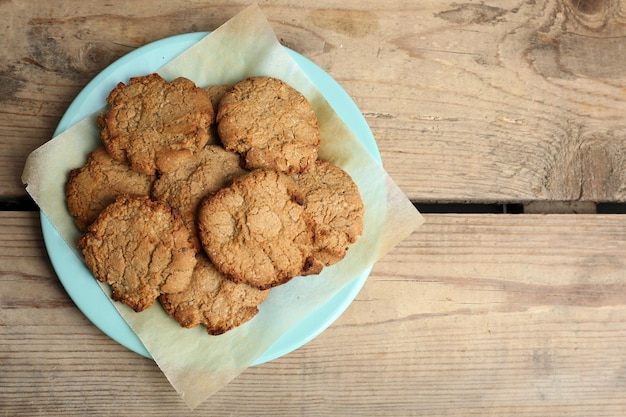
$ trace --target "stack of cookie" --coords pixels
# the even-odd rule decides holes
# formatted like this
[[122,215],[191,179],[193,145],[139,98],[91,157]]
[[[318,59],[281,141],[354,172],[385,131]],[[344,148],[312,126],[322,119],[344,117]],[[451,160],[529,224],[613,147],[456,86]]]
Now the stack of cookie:
[[282,81],[269,77],[251,77],[231,86],[215,86],[202,89],[183,77],[167,82],[155,73],[118,84],[107,98],[108,108],[98,119],[103,145],[90,154],[85,165],[71,172],[66,187],[68,209],[84,234],[78,242],[87,265],[98,280],[112,286],[112,299],[122,302],[138,312],[148,308],[158,299],[168,314],[185,327],[205,326],[209,334],[221,334],[251,319],[272,288],[300,275],[312,275],[343,259],[350,244],[356,241],[362,233],[364,208],[358,188],[346,172],[317,158],[320,141],[319,122],[310,104],[303,95]]

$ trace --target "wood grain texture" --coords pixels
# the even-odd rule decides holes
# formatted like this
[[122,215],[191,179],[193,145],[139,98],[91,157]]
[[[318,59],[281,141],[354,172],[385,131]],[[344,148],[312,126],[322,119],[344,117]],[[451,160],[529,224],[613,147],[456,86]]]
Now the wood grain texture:
[[456,416],[478,415],[537,416],[623,416],[626,411],[626,268],[626,227],[621,216],[575,215],[427,215],[425,225],[377,263],[368,282],[344,315],[318,338],[283,358],[250,369],[197,409],[190,413],[154,363],[119,346],[94,327],[69,300],[46,259],[36,213],[0,213],[0,409],[5,416],[155,415],[310,416],[333,415],[366,416]]
[[[4,416],[83,416],[87,415],[162,416],[338,416],[625,416],[626,404],[626,224],[620,215],[426,215],[426,224],[378,262],[362,291],[340,319],[311,343],[271,363],[249,369],[192,413],[155,364],[110,340],[80,313],[63,289],[46,256],[37,212],[0,212],[0,413]],[[575,212],[599,202],[626,202],[626,4],[625,0],[373,1],[321,0],[313,4],[284,0],[259,2],[281,42],[314,61],[340,83],[359,106],[378,141],[386,169],[412,200],[426,202],[529,202],[535,208],[557,201]],[[26,195],[19,179],[26,155],[49,139],[70,101],[98,73],[121,56],[149,42],[180,33],[213,30],[248,5],[247,1],[221,2],[210,0],[132,1],[59,0],[54,2],[0,0],[2,55],[0,62],[0,201]]]
[[[626,2],[622,0],[507,0],[495,2],[351,2],[327,0],[308,5],[288,0],[260,3],[281,42],[313,60],[337,80],[358,104],[379,143],[386,169],[412,200],[433,202],[626,201],[626,53]],[[0,67],[0,197],[25,195],[18,175],[29,152],[49,139],[68,104],[93,76],[122,55],[150,41],[185,32],[213,30],[242,9],[248,2],[183,1],[153,2],[145,0],[104,2],[65,0],[42,4],[30,1],[0,1],[0,12],[5,18],[0,33],[6,47]]]

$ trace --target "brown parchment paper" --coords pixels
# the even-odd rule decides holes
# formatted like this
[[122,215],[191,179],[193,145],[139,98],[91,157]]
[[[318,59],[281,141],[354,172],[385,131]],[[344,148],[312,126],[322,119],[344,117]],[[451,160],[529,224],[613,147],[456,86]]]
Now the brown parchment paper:
[[[158,303],[138,314],[119,302],[113,304],[135,332],[173,386],[192,410],[251,365],[282,335],[295,324],[329,300],[344,286],[369,268],[395,245],[415,230],[424,221],[420,214],[334,111],[312,82],[276,39],[274,32],[258,6],[253,4],[206,37],[157,71],[168,80],[181,76],[189,78],[201,87],[220,84],[231,84],[249,76],[264,75],[280,78],[303,93],[312,104],[320,121],[322,140],[320,157],[346,170],[358,185],[366,208],[363,235],[349,250],[345,259],[323,271],[320,275],[295,278],[287,284],[273,289],[253,320],[220,336],[208,336],[202,326],[192,329],[184,329],[168,316]],[[80,234],[66,208],[64,188],[69,171],[84,164],[88,153],[100,143],[95,114],[79,122],[34,151],[27,160],[22,178],[27,190],[54,226],[80,257],[75,245]],[[100,284],[106,294],[110,294],[109,287]]]

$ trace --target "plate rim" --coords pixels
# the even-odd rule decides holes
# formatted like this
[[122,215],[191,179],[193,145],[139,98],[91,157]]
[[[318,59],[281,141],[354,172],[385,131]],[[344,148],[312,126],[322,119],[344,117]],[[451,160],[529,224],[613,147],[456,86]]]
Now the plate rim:
[[[211,32],[190,32],[171,36],[148,43],[129,52],[110,64],[91,79],[72,101],[61,118],[53,135],[55,137],[85,117],[99,110],[105,103],[103,98],[101,105],[97,105],[97,100],[86,102],[94,90],[103,90],[107,93],[121,80],[119,76],[112,88],[105,87],[105,81],[141,57],[150,58],[141,65],[142,67],[159,65],[148,72],[143,70],[143,74],[156,71],[162,66],[209,34]],[[102,291],[103,296],[109,301],[110,307],[104,309],[116,314],[117,325],[110,326],[110,318],[101,319],[84,304],[77,289],[68,282],[64,265],[68,262],[68,251],[77,259],[80,265],[74,264],[75,268],[82,268],[91,274],[69,246],[61,237],[41,210],[40,217],[45,247],[54,270],[65,290],[83,315],[95,326],[110,338],[130,350],[147,358],[153,359],[138,337],[114,307],[109,297]],[[285,333],[258,358],[252,365],[259,365],[281,357],[301,347],[319,335],[340,317],[354,300],[369,276],[372,266],[368,268],[338,291],[330,300],[306,316]],[[287,47],[283,46],[290,55],[313,82],[334,110],[366,148],[378,164],[382,165],[380,153],[373,134],[358,107],[337,81],[309,59]],[[92,283],[102,290],[94,279]],[[124,324],[120,330],[119,319]]]

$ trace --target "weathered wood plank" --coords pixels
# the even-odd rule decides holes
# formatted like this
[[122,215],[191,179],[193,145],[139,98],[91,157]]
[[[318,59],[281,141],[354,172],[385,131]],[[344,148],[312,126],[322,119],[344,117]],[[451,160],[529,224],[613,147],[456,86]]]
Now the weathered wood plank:
[[[570,201],[626,201],[626,121],[626,54],[622,53],[626,31],[626,1],[547,0],[532,2],[513,0],[475,4],[452,2],[360,2],[352,4],[328,0],[305,7],[290,0],[261,5],[282,43],[307,56],[336,78],[359,105],[378,141],[387,170],[411,199],[422,201],[520,202],[549,200]],[[185,32],[214,29],[244,7],[242,2],[227,3],[170,1],[165,4],[146,1],[108,3],[64,0],[48,5],[33,2],[1,2],[0,11],[6,18],[0,29],[0,36],[7,46],[0,69],[0,197],[24,195],[18,175],[28,152],[48,140],[69,102],[92,77],[118,57],[150,41]]]
[[214,415],[247,415],[456,416],[479,415],[536,416],[622,416],[626,410],[626,290],[626,228],[621,216],[574,215],[427,215],[425,225],[377,263],[368,282],[345,314],[318,338],[297,351],[268,364],[251,368],[195,411],[190,413],[155,365],[111,341],[86,320],[66,296],[45,258],[36,213],[4,213],[0,213],[0,407],[6,415]]

